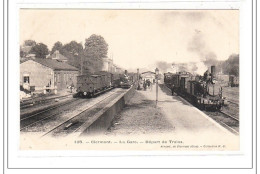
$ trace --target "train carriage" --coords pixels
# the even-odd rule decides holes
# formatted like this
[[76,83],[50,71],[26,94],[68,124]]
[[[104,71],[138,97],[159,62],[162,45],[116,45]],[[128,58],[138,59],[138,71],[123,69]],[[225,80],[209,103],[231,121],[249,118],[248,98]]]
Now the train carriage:
[[130,88],[133,83],[134,79],[134,75],[129,76],[126,74],[113,74],[109,72],[103,71],[99,71],[94,74],[90,74],[82,75],[77,76],[77,94],[74,95],[74,97],[92,97],[107,91],[115,87]]

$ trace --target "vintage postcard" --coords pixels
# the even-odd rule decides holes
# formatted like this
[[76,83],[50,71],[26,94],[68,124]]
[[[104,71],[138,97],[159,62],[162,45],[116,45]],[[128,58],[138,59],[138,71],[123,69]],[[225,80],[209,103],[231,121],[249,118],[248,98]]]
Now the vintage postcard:
[[239,72],[240,42],[239,10],[162,10],[144,9],[140,10],[112,9],[21,9],[19,10],[20,58],[20,150],[123,150],[146,151],[240,151],[240,145],[240,101],[240,87]]

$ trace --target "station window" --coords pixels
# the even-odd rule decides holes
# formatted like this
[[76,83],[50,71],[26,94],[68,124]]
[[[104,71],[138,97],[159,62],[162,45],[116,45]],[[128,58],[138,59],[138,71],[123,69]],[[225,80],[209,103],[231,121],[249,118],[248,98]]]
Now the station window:
[[24,83],[30,83],[30,81],[29,76],[24,76]]

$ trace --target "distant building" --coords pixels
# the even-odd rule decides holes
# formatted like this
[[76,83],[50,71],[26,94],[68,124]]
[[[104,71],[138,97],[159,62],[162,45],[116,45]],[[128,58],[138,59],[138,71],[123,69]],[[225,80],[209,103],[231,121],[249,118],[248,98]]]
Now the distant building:
[[102,71],[113,72],[113,60],[109,58],[103,58],[102,61],[103,59],[103,64]]
[[57,60],[63,62],[67,62],[68,60],[68,58],[64,56],[57,50],[49,57],[47,58],[50,58],[54,60]]
[[103,59],[103,64],[102,71],[105,71],[113,73],[124,73],[124,70],[118,66],[113,63],[113,59],[107,58],[103,58],[102,61]]
[[117,65],[113,65],[113,69],[114,73],[116,73],[120,74],[124,73],[124,70],[118,66]]
[[45,89],[46,87],[49,89],[54,89],[61,90],[66,88],[71,85],[76,85],[76,77],[79,73],[78,69],[66,63],[55,60],[49,59],[34,58],[36,59],[31,59],[24,62],[20,64],[20,85],[29,90],[34,90],[36,91]]
[[142,80],[146,80],[149,79],[152,83],[154,81],[155,77],[155,72],[149,71],[141,73]]

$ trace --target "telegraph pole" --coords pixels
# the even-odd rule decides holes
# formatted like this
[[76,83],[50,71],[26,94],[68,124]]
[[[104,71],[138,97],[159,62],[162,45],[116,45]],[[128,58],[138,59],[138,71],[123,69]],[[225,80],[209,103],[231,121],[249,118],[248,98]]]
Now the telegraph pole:
[[158,82],[159,70],[157,67],[155,70],[156,86],[156,106],[157,108],[158,98]]
[[[83,59],[84,53],[79,57],[81,57],[81,72],[80,72],[82,76],[83,74]],[[79,43],[82,45],[82,42]],[[80,53],[78,54],[80,55]],[[83,47],[82,48],[83,50]]]
[[83,75],[83,58],[82,57],[84,56],[81,56],[81,75]]

